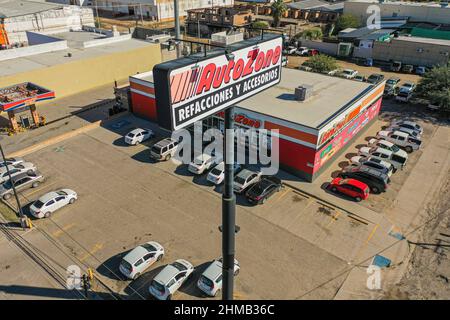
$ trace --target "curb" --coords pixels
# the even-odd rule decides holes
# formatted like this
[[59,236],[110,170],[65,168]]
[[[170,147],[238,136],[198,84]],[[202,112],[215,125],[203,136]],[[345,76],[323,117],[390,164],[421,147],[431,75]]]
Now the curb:
[[31,146],[25,148],[11,153],[6,156],[8,157],[22,157],[28,154],[35,152],[44,148],[63,141],[94,129],[99,128],[102,124],[129,114],[129,112],[125,112],[113,116],[103,120],[99,120],[92,123],[73,130],[54,137],[48,139]]

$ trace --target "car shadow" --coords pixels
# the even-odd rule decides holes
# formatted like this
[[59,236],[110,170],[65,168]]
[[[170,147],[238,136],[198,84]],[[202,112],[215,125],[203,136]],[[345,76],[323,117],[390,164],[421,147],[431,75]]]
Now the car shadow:
[[147,292],[151,282],[162,270],[166,265],[165,264],[157,266],[156,268],[150,267],[149,271],[144,273],[135,280],[132,281],[125,287],[124,292],[131,298],[143,298],[141,297],[148,298],[152,296]]
[[353,157],[359,155],[356,153],[347,153],[345,156],[345,158],[349,160]]
[[245,193],[241,194],[235,194],[236,198],[236,204],[241,206],[248,207],[252,207],[256,206],[255,204],[251,204],[247,199],[245,196]]
[[208,174],[207,172],[201,175],[194,175],[193,178],[193,182],[198,185],[205,186],[210,187],[208,186],[212,186],[212,182],[211,184],[207,179],[207,174]]
[[195,297],[202,298],[207,297],[197,286],[197,282],[201,275],[203,273],[213,260],[206,262],[196,266],[194,271],[189,277],[186,281],[179,289],[179,291],[184,293],[190,296]]
[[175,169],[174,173],[178,175],[189,177],[194,177],[194,175],[193,174],[189,172],[187,164],[179,164]]
[[348,166],[349,165],[350,165],[349,161],[343,161],[339,163],[338,166],[342,169]]
[[148,149],[145,149],[131,156],[131,158],[137,161],[144,163],[156,163],[156,160],[155,160],[150,157],[150,153]]
[[360,149],[361,147],[365,147],[368,145],[364,144],[359,144],[355,146],[356,149]]
[[331,173],[331,176],[333,179],[338,177],[339,175],[342,171],[338,170],[334,171]]
[[125,255],[132,250],[127,250],[120,253],[111,257],[105,261],[99,266],[97,267],[96,271],[103,276],[104,276],[113,280],[129,280],[120,272],[119,268],[120,262]]
[[130,147],[130,145],[126,143],[125,142],[123,137],[120,137],[113,141],[113,145],[115,146],[124,147]]

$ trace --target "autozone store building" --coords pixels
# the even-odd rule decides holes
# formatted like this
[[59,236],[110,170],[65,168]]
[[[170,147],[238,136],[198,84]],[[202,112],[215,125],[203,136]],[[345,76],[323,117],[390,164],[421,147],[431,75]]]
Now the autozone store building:
[[[235,126],[245,130],[252,128],[274,130],[279,130],[279,156],[281,168],[308,181],[312,181],[329,165],[340,150],[368,125],[379,113],[384,86],[384,82],[376,85],[292,69],[283,68],[281,75],[281,80],[278,84],[235,105]],[[130,77],[130,86],[133,112],[137,115],[156,122],[159,118],[155,100],[155,89],[153,83],[153,76],[150,72]],[[203,121],[204,130],[211,127],[223,129],[223,113],[219,112]],[[297,100],[294,93],[297,86],[310,87],[311,96],[304,101]]]

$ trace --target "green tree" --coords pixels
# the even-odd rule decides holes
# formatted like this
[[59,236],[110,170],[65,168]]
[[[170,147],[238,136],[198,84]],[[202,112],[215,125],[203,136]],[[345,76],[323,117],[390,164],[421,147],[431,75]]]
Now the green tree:
[[252,23],[252,27],[258,29],[264,29],[269,28],[269,26],[268,22],[264,21],[255,21]]
[[303,63],[303,65],[310,67],[314,72],[320,72],[322,73],[329,72],[338,68],[338,65],[336,59],[330,56],[322,54],[318,54],[318,55],[313,56]]
[[279,27],[280,25],[282,15],[287,11],[287,8],[283,0],[276,0],[272,3],[271,8],[272,9],[273,25],[275,27]]
[[313,40],[317,40],[322,39],[323,35],[321,28],[314,28],[308,29],[302,32],[301,37],[305,39]]
[[343,14],[337,19],[336,24],[336,28],[334,29],[336,33],[347,28],[357,28],[361,26],[360,22],[358,18],[350,14]]
[[432,69],[424,74],[424,75],[420,80],[415,91],[415,97],[427,100],[431,103],[441,106],[442,110],[449,112],[450,110],[450,64],[446,64],[448,65],[437,66]]

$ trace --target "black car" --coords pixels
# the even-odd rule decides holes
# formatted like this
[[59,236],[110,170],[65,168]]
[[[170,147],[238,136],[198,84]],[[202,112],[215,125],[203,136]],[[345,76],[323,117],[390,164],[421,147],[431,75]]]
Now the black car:
[[279,178],[272,176],[263,176],[260,181],[253,185],[246,193],[246,197],[249,202],[253,204],[261,204],[265,202],[270,196],[277,192],[281,190],[282,186],[282,182]]
[[372,84],[376,84],[382,81],[383,79],[384,81],[384,75],[380,74],[372,74],[367,78],[367,82],[371,83]]
[[359,167],[347,168],[342,171],[339,175],[340,177],[345,178],[350,178],[358,180],[368,185],[372,193],[378,193],[385,192],[390,181],[389,177],[388,175],[377,170],[366,166],[361,166]]

